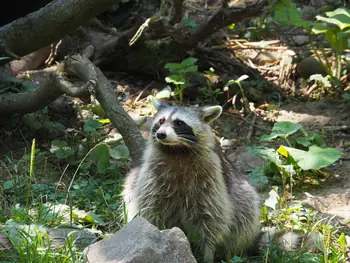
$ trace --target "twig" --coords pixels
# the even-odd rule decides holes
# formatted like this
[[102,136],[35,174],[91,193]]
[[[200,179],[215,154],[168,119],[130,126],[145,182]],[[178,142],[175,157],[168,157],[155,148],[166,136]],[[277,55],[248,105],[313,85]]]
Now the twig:
[[183,14],[183,4],[184,0],[173,0],[173,12],[170,21],[171,26],[172,25],[181,22],[181,21]]
[[268,129],[267,129],[263,127],[261,127],[253,123],[252,123],[245,119],[235,115],[223,112],[223,114],[229,116],[234,117],[238,119],[242,120],[250,125],[251,125],[259,129],[270,132],[272,130]]
[[254,124],[256,120],[256,115],[254,114],[252,118],[252,121],[251,121],[247,136],[246,135],[247,140],[250,140],[253,134],[254,130]]

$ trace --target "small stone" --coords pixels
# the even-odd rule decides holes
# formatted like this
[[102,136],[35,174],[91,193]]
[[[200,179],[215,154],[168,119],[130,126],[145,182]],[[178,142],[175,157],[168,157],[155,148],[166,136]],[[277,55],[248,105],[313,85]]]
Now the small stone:
[[121,263],[148,263],[161,262],[184,263],[197,263],[191,251],[189,242],[183,231],[176,227],[162,231],[141,217],[136,217],[114,235],[89,246],[84,251],[84,258],[86,263]]
[[326,76],[327,74],[327,72],[323,64],[314,57],[311,56],[304,59],[298,64],[297,69],[297,70],[302,78],[307,79],[312,75],[317,74],[321,74],[322,76]]
[[297,35],[299,36],[295,36],[294,35],[293,40],[297,46],[301,46],[307,44],[309,41],[309,37],[306,35]]

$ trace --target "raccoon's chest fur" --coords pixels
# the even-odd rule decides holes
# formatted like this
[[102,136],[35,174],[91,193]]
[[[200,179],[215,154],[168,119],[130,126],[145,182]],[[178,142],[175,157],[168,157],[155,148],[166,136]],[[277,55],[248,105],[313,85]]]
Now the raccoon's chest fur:
[[164,156],[155,154],[152,150],[153,157],[142,166],[136,185],[139,206],[143,208],[141,215],[159,227],[163,227],[170,228],[176,226],[183,227],[185,225],[198,225],[206,217],[211,217],[213,213],[217,216],[221,216],[224,220],[229,218],[233,210],[230,203],[226,185],[223,179],[219,156],[210,151],[206,157],[199,157],[195,155],[177,156]]

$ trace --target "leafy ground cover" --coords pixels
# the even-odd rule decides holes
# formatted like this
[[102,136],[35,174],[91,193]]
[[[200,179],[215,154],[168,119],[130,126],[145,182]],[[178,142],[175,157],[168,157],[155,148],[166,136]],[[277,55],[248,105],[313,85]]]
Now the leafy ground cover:
[[[304,2],[279,1],[272,14],[268,14],[260,21],[252,20],[244,25],[231,25],[225,32],[229,39],[219,45],[208,42],[213,50],[221,52],[235,52],[235,56],[259,71],[264,80],[252,80],[244,75],[228,76],[223,63],[209,57],[204,61],[193,56],[181,61],[170,61],[164,65],[169,74],[158,82],[160,87],[154,94],[158,99],[168,99],[177,104],[221,104],[226,107],[224,113],[215,124],[214,128],[223,146],[228,145],[227,154],[233,162],[241,161],[239,167],[259,189],[264,200],[261,220],[264,226],[272,226],[282,229],[307,233],[314,231],[322,235],[316,253],[301,251],[294,253],[286,253],[271,245],[257,258],[243,258],[233,255],[225,262],[349,262],[349,243],[350,207],[348,192],[350,183],[349,132],[350,128],[347,59],[346,55],[350,12],[337,3],[316,6],[308,13]],[[128,148],[124,145],[121,137],[106,118],[103,109],[96,103],[86,104],[77,100],[72,100],[74,110],[66,115],[55,116],[51,108],[46,108],[5,125],[0,140],[0,220],[2,228],[14,246],[13,250],[0,253],[0,261],[5,262],[82,262],[82,249],[74,242],[74,231],[68,240],[57,249],[50,249],[50,241],[41,227],[56,227],[69,226],[78,229],[85,229],[106,237],[123,226],[122,210],[119,195],[124,175],[128,171],[130,160]],[[135,77],[134,82],[126,83],[129,88],[116,92],[125,108],[133,115],[149,116],[153,111],[145,98],[140,98],[140,87],[135,94],[131,87],[140,80]],[[329,76],[314,74],[306,78],[295,77],[297,71],[294,67],[313,52],[322,61]],[[294,40],[306,30],[309,46],[293,49],[292,40],[286,39],[275,41],[275,33],[288,31],[297,31]],[[207,78],[209,84],[201,87],[195,100],[186,100],[193,80],[197,78],[200,72]],[[236,93],[222,101],[228,89],[236,87]],[[147,130],[149,122],[140,123],[142,132]],[[197,23],[189,18],[185,22],[194,27]],[[256,103],[255,96],[264,98],[264,103]],[[148,80],[143,80],[139,86],[146,86]],[[17,89],[17,81],[10,87]],[[318,36],[323,42],[313,41]],[[239,37],[244,38],[241,42],[236,42]],[[297,53],[297,58],[289,55]],[[277,93],[276,86],[282,88]],[[31,87],[24,85],[24,90]]]

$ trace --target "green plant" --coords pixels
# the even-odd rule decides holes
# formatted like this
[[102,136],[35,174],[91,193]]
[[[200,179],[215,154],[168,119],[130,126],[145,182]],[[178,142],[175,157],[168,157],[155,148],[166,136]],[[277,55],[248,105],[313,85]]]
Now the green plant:
[[248,102],[244,94],[244,91],[240,83],[242,81],[248,78],[250,76],[244,75],[241,76],[241,77],[236,80],[229,80],[225,85],[225,87],[228,87],[233,84],[237,84],[239,87],[241,93],[243,105],[246,112],[249,112],[249,107]]
[[82,251],[80,251],[75,247],[74,240],[74,232],[71,232],[62,246],[54,250],[52,248],[49,236],[47,232],[34,225],[25,228],[18,225],[16,225],[5,232],[17,253],[16,257],[16,262],[23,263],[68,263],[83,262],[83,258]]
[[174,96],[175,96],[179,95],[180,103],[182,106],[183,100],[183,91],[186,87],[188,85],[188,81],[191,74],[196,73],[198,70],[198,66],[194,64],[198,61],[198,59],[191,57],[190,57],[180,62],[182,63],[169,63],[165,64],[164,68],[168,69],[171,74],[165,78],[166,83],[171,83],[175,85]]
[[[248,147],[248,150],[254,154],[264,159],[267,163],[262,167],[258,167],[248,176],[252,183],[258,183],[267,184],[268,182],[266,175],[275,173],[279,174],[282,181],[282,185],[286,194],[288,180],[290,184],[290,191],[292,191],[295,176],[301,177],[304,173],[309,171],[314,172],[330,165],[337,161],[343,154],[340,150],[333,148],[327,147],[323,139],[317,134],[313,134],[309,135],[303,128],[302,125],[290,122],[277,122],[274,125],[270,134],[266,134],[261,137],[261,141],[269,141],[280,138],[289,146],[280,145],[278,149],[270,148],[262,146],[256,147]],[[299,131],[304,135],[290,140],[290,136]]]
[[[339,8],[333,11],[325,13],[327,17],[320,16],[316,16],[316,19],[325,23],[316,23],[312,29],[312,33],[317,34],[324,34],[326,40],[330,43],[331,47],[335,50],[337,62],[336,65],[336,72],[335,74],[338,79],[340,78],[341,70],[341,55],[343,51],[349,47],[348,41],[350,37],[350,10],[345,8]],[[335,25],[335,27],[330,25]]]
[[[350,10],[345,8],[339,8],[331,12],[326,12],[326,17],[318,15],[316,19],[322,23],[313,23],[302,18],[302,13],[297,8],[295,3],[289,0],[281,0],[275,6],[274,20],[283,25],[291,25],[305,29],[311,34],[324,34],[325,38],[334,50],[336,55],[336,71],[334,75],[332,72],[331,67],[326,58],[324,49],[322,47],[322,52],[326,62],[325,68],[326,68],[330,76],[334,76],[339,79],[341,72],[341,55],[344,50],[349,47],[348,42],[350,35]],[[315,45],[313,43],[313,51],[317,56],[319,61],[324,64],[319,54]]]
[[[200,92],[203,94],[204,98],[204,102],[211,104],[215,104],[218,103],[217,98],[219,95],[223,94],[223,92],[222,90],[218,88],[214,89],[213,87],[214,86],[210,84],[205,87],[200,88]],[[215,70],[211,67],[209,70],[204,72],[210,79],[210,77],[214,78],[218,76],[216,75],[215,74]]]

